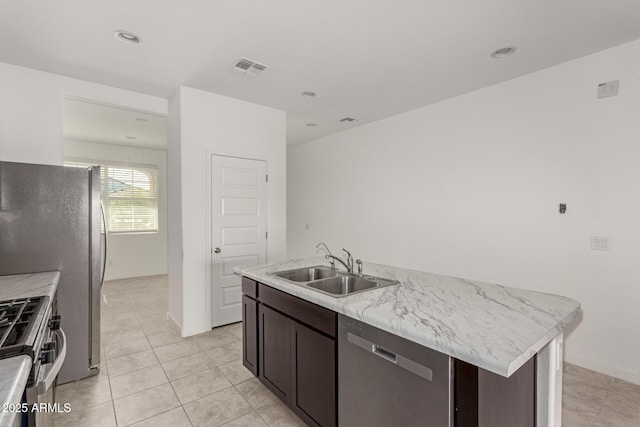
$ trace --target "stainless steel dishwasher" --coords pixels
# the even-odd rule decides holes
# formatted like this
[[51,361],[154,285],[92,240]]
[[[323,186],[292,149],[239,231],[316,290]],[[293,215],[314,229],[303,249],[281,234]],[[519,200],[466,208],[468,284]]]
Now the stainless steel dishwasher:
[[451,357],[343,315],[339,315],[338,330],[338,369],[339,397],[338,417],[340,427],[449,427],[453,425],[453,365]]

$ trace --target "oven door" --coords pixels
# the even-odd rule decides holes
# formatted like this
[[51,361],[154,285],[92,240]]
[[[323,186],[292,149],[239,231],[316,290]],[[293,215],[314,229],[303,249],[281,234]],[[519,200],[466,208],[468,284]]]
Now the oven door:
[[53,363],[41,366],[33,386],[26,390],[26,399],[30,410],[36,405],[39,410],[28,412],[28,426],[48,427],[53,425],[53,421],[55,406],[55,386],[56,378],[61,368],[66,356],[66,337],[62,328],[51,332],[56,336],[57,350],[55,359]]

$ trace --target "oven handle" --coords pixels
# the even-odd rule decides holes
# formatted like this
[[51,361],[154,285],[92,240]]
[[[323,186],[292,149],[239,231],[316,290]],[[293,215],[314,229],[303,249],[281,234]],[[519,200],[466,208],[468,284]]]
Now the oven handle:
[[60,342],[59,351],[54,362],[46,376],[43,380],[38,383],[37,388],[39,394],[43,394],[49,389],[56,379],[59,372],[66,357],[66,336],[62,328],[53,331],[57,336]]

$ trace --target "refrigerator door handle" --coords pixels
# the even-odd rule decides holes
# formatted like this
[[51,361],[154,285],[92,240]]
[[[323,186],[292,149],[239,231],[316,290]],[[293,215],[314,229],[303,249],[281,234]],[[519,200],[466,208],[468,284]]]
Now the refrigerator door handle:
[[104,279],[106,270],[107,259],[108,247],[108,235],[107,228],[105,211],[103,202],[101,201],[100,203],[102,219],[102,222],[104,226],[104,253],[102,269],[101,286],[102,287],[104,283]]

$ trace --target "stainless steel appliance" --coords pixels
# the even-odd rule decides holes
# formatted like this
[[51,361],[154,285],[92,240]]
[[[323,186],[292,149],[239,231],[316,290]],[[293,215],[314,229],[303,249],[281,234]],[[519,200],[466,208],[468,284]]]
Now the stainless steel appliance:
[[[0,359],[23,355],[27,355],[32,359],[32,363],[23,402],[27,408],[33,408],[33,404],[42,405],[49,405],[55,403],[55,381],[65,360],[66,352],[66,340],[64,332],[60,327],[60,316],[54,313],[53,306],[47,296],[9,300],[0,302]],[[52,425],[53,411],[44,411],[22,412],[22,425],[42,427]]]
[[99,167],[83,168],[4,162],[0,162],[0,275],[7,275],[59,270],[61,275],[57,293],[57,309],[62,318],[62,324],[67,336],[67,357],[58,377],[59,384],[84,378],[98,373],[100,364],[100,301],[106,251],[103,247],[104,238],[101,234],[100,176]]
[[366,426],[445,427],[453,425],[453,366],[451,357],[371,326],[343,315],[338,316],[338,364],[339,396],[338,418],[340,426]]

